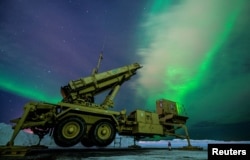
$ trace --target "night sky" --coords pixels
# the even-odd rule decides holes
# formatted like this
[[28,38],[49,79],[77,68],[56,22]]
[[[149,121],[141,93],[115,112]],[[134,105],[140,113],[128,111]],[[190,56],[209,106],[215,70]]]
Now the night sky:
[[[157,0],[52,0],[0,0],[0,105],[1,109],[0,116],[0,122],[9,123],[9,120],[19,117],[23,112],[23,106],[31,100],[51,102],[56,103],[61,100],[60,87],[66,85],[69,81],[90,75],[97,62],[100,52],[103,51],[104,58],[101,65],[100,72],[137,62],[143,66],[131,80],[125,83],[116,97],[114,110],[120,110],[126,108],[128,113],[138,108],[151,111],[155,111],[155,100],[164,98],[179,102],[185,106],[180,112],[190,117],[187,123],[191,139],[245,140],[250,140],[250,55],[250,23],[249,19],[250,11],[250,2],[246,0]],[[102,96],[98,96],[97,102],[102,100]]]

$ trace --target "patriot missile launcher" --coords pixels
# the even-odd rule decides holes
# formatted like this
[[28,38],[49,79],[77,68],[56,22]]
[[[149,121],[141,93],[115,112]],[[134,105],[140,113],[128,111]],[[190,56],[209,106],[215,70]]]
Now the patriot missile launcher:
[[[62,147],[70,147],[75,145],[80,142],[86,147],[90,147],[95,146],[104,147],[112,143],[115,138],[116,134],[136,137],[138,139],[146,137],[151,137],[155,135],[164,136],[174,136],[188,139],[188,146],[191,146],[187,130],[185,124],[188,117],[178,115],[176,102],[163,99],[156,101],[156,112],[152,112],[138,109],[127,115],[126,110],[116,111],[110,109],[115,106],[113,101],[123,83],[127,81],[136,74],[136,71],[143,67],[139,64],[135,63],[110,70],[105,72],[99,73],[98,72],[99,67],[102,56],[100,56],[97,68],[95,68],[90,76],[71,81],[66,85],[61,88],[62,101],[56,104],[43,102],[30,102],[25,105],[23,115],[19,118],[10,121],[15,124],[13,127],[14,131],[9,141],[6,146],[0,148],[1,154],[5,154],[9,153],[14,154],[16,149],[14,142],[16,137],[21,130],[25,129],[29,129],[40,138],[38,145],[44,136],[48,134],[52,135],[56,144]],[[95,101],[95,96],[102,93],[107,93],[104,91],[110,91],[102,103],[98,104]],[[185,135],[178,135],[174,131],[182,127],[185,131]]]

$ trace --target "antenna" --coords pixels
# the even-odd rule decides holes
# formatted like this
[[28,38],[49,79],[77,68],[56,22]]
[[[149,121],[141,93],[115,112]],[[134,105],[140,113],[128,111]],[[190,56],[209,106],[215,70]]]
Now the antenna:
[[96,72],[97,74],[102,60],[103,58],[103,52],[102,50],[99,56],[98,63],[96,68]]
[[93,75],[97,74],[99,70],[101,62],[103,58],[103,51],[101,51],[99,57],[98,62],[96,68],[93,69],[92,74]]
[[[98,61],[96,68],[93,69],[92,74],[93,75],[97,74],[99,70],[101,62],[103,58],[103,54],[106,41],[107,37],[106,32],[105,30],[104,37],[104,38],[101,52],[100,53]],[[105,10],[104,25],[106,24],[107,10]]]

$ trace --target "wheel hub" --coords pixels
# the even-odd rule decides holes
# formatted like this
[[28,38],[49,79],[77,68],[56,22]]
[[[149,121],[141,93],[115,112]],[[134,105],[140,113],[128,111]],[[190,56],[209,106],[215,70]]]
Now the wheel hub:
[[104,128],[101,132],[102,136],[103,135],[107,134],[107,130],[105,129]]
[[78,135],[80,131],[80,127],[78,123],[72,122],[70,122],[66,124],[65,125],[63,128],[62,133],[65,138],[70,139],[74,138]]
[[68,130],[68,133],[71,134],[74,132],[74,128],[72,127],[71,126]]
[[98,131],[98,135],[101,139],[105,140],[108,139],[111,133],[111,130],[109,126],[107,125],[104,125],[100,126],[100,127]]

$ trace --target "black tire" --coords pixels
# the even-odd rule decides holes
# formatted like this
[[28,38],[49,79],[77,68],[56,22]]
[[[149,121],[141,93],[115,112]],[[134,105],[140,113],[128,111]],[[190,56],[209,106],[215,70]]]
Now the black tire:
[[84,137],[83,139],[82,137],[81,143],[83,146],[88,147],[93,147],[94,145],[93,141],[89,138],[88,137]]
[[94,125],[92,126],[91,127],[87,135],[82,138],[81,143],[83,146],[87,147],[91,147],[95,146],[95,144],[93,140]]
[[114,125],[111,121],[107,120],[101,120],[97,122],[96,122],[94,127],[93,129],[93,133],[91,135],[91,139],[94,143],[96,146],[103,147],[108,145],[112,143],[116,135],[116,130]]
[[81,141],[81,140],[85,133],[85,124],[84,120],[78,117],[69,117],[65,118],[60,121],[59,122],[54,129],[53,137],[56,144],[62,147],[69,147],[74,145]]

